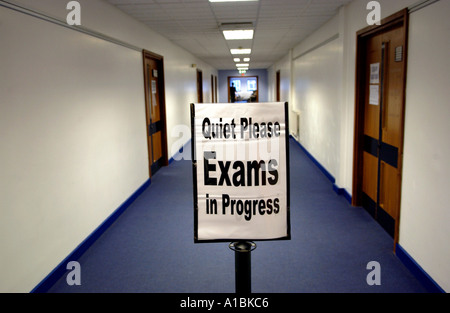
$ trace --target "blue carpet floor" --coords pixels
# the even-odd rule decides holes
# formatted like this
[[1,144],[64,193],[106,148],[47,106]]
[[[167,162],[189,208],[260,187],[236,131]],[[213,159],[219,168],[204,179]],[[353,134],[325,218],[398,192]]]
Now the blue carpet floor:
[[[292,241],[257,242],[257,248],[252,254],[252,292],[257,293],[320,293],[324,292],[341,293],[419,293],[427,291],[393,253],[393,240],[363,209],[351,207],[344,197],[337,195],[333,190],[330,182],[295,143],[291,140],[290,150],[291,192],[291,225]],[[235,293],[234,254],[228,247],[228,243],[194,244],[193,235],[192,169],[190,161],[178,161],[159,171],[152,179],[152,184],[78,260],[81,266],[81,286],[68,286],[65,275],[48,291],[54,293],[90,292],[203,293]],[[370,261],[377,261],[381,266],[381,286],[369,286],[365,280],[370,271],[365,268]]]

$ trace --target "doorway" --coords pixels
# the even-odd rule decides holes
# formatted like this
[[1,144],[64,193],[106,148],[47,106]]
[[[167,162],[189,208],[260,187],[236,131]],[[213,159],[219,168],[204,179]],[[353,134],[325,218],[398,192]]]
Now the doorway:
[[197,69],[197,97],[198,103],[203,103],[203,74],[201,70]]
[[165,107],[164,74],[163,57],[148,51],[143,50],[144,70],[145,98],[146,108],[146,117],[147,133],[148,153],[150,178],[163,166],[168,166],[167,141],[166,116]]
[[218,80],[217,76],[214,76],[214,92],[215,90],[214,95],[215,95],[214,99],[214,102],[217,103],[218,101]]
[[281,74],[279,69],[276,73],[276,101],[279,102],[281,101],[281,90],[280,92],[281,84]]
[[372,26],[357,32],[357,59],[355,117],[355,134],[352,205],[364,207],[372,216],[394,239],[394,244],[399,242],[400,204],[403,151],[406,76],[408,13],[406,9],[383,20],[380,26]]
[[[259,95],[258,91],[259,87],[258,76],[229,76],[228,79],[228,102],[239,102],[243,103],[248,102],[259,102]],[[232,92],[234,92],[234,100],[233,97]],[[231,88],[234,87],[234,89]]]

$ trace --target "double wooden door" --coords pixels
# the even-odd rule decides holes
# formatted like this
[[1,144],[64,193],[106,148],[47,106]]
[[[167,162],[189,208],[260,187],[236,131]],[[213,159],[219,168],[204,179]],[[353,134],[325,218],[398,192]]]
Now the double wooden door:
[[167,154],[167,141],[165,115],[164,94],[164,77],[162,57],[158,56],[147,51],[144,51],[144,74],[146,102],[146,114],[147,134],[149,161],[150,173],[150,177],[154,175],[162,166],[168,165]]
[[406,34],[407,12],[401,12],[383,23],[381,27],[368,29],[359,36],[358,41],[357,103],[356,107],[354,193],[354,204],[363,206],[397,242],[400,213],[400,205],[403,149],[405,92],[406,76]]

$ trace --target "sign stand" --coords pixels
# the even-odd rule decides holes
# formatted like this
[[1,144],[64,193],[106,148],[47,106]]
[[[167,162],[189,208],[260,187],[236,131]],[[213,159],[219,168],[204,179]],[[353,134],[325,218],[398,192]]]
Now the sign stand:
[[256,246],[255,242],[243,241],[236,242],[230,243],[229,248],[235,252],[235,278],[236,294],[251,294],[251,251],[256,250]]
[[191,122],[194,219],[194,243],[231,242],[228,247],[235,252],[235,286],[237,294],[251,294],[251,252],[257,248],[253,241],[264,240],[291,240],[290,221],[289,135],[289,106],[287,102],[253,103],[244,104],[236,103],[203,103],[191,104]]

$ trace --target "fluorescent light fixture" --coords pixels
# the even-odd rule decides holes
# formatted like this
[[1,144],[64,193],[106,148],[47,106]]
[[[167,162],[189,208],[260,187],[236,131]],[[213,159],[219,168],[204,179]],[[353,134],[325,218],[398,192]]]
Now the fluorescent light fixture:
[[243,61],[245,62],[249,62],[250,60],[250,58],[244,58]]
[[247,1],[249,2],[254,1],[252,2],[256,1],[260,1],[258,0],[209,0],[209,2],[242,2]]
[[251,49],[230,49],[231,54],[235,55],[236,54],[251,54]]
[[238,68],[238,71],[246,71],[249,69],[247,68]]
[[254,30],[223,30],[223,34],[226,40],[244,40],[253,39]]
[[238,67],[249,67],[249,64],[247,63],[240,63],[235,65]]
[[240,62],[240,58],[234,58],[234,60],[233,58],[234,62]]

